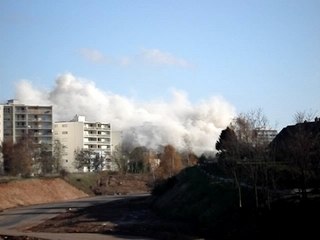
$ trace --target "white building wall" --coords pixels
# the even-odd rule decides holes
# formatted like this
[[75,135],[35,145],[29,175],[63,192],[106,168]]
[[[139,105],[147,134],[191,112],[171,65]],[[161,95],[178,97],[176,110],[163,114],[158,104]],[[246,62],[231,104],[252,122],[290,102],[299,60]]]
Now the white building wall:
[[3,140],[7,139],[11,139],[15,142],[20,138],[28,134],[39,144],[47,144],[52,145],[52,106],[41,106],[27,105],[20,103],[16,100],[9,100],[7,104],[2,105],[3,109],[2,111],[3,115],[2,120],[2,135]]
[[122,143],[122,131],[112,131],[112,151],[114,150],[116,146]]
[[85,118],[82,116],[77,116],[69,122],[56,122],[54,125],[54,136],[55,140],[59,140],[65,148],[63,160],[61,165],[64,169],[68,171],[73,172],[77,171],[74,165],[75,153],[76,150],[85,149],[89,149],[94,151],[106,159],[105,166],[104,170],[112,169],[112,167],[106,165],[110,165],[111,160],[112,146],[111,126],[109,123],[89,122],[85,122]]
[[70,172],[75,172],[76,170],[74,163],[75,154],[73,153],[77,150],[83,148],[84,144],[83,139],[84,141],[83,135],[84,123],[82,122],[59,122],[54,124],[54,138],[55,140],[59,140],[64,147],[64,152],[61,164],[61,167],[66,170]]
[[[52,106],[27,105],[22,103],[16,100],[10,100],[5,104],[0,104],[0,145],[3,141],[8,140],[15,142],[21,139],[27,135],[32,138],[35,143],[40,147],[41,145],[45,144],[50,147],[52,146]],[[3,155],[0,152],[0,162],[2,162]],[[0,173],[1,169],[2,163],[0,163]]]
[[[4,138],[3,127],[3,105],[0,105],[0,145],[1,147]],[[0,175],[2,175],[4,171],[3,160],[3,155],[1,150],[0,153]]]
[[3,125],[4,122],[3,115],[4,114],[3,111],[4,106],[2,105],[0,105],[0,146],[2,143],[4,138]]

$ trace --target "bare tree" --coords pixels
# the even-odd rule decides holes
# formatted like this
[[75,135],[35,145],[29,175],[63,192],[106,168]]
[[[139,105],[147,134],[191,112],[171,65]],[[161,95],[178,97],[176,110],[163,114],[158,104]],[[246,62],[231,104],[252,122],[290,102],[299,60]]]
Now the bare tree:
[[178,173],[182,168],[182,163],[180,154],[176,152],[175,148],[171,145],[168,145],[164,147],[164,148],[160,158],[160,163],[159,170],[162,171],[164,177],[172,177],[173,175]]
[[18,139],[16,143],[13,142],[13,139],[8,139],[4,141],[2,147],[3,147],[4,167],[5,172],[11,175],[30,176],[33,172],[33,168],[36,150],[36,145],[31,136],[25,135]]
[[143,173],[147,172],[149,167],[148,164],[148,149],[145,147],[140,147],[142,146],[134,148],[132,151],[131,150],[129,157],[130,155],[129,170],[132,172],[137,173],[141,172]]
[[[245,181],[250,180],[254,190],[256,206],[259,206],[258,184],[262,177],[261,173],[262,169],[265,165],[265,158],[267,142],[261,140],[261,132],[265,131],[268,127],[268,121],[261,109],[257,109],[244,114],[244,113],[239,114],[227,129],[223,130],[217,143],[215,148],[219,151],[218,156],[224,165],[232,174],[239,193],[239,206],[241,206],[241,187],[240,180]],[[243,171],[247,171],[247,175],[243,175]]]
[[220,162],[220,163],[226,171],[227,173],[231,173],[231,177],[233,177],[238,193],[238,199],[240,209],[242,206],[242,193],[240,181],[240,172],[241,170],[238,165],[238,162],[240,158],[239,143],[238,139],[235,133],[231,128],[227,127],[226,129],[222,131],[217,142],[215,146],[218,151],[218,152],[217,156]]
[[120,144],[116,146],[112,152],[112,159],[116,164],[118,168],[121,173],[126,174],[128,170],[129,154],[129,152],[125,145]]
[[14,152],[14,144],[12,139],[6,139],[2,144],[3,164],[4,172],[10,175],[14,168],[13,156]]
[[148,152],[147,156],[148,164],[151,174],[152,173],[153,181],[155,184],[156,178],[156,169],[159,167],[160,159],[159,160],[157,154],[149,149]]
[[316,122],[309,122],[307,123],[299,123],[293,126],[289,126],[285,128],[280,132],[279,136],[273,144],[274,154],[277,161],[283,162],[290,167],[292,175],[295,181],[300,185],[297,186],[301,189],[302,195],[302,199],[306,200],[307,196],[307,190],[309,181],[313,178],[319,174],[320,158],[320,143],[320,123]]
[[297,123],[302,123],[306,121],[309,122],[314,120],[317,114],[315,111],[309,110],[310,111],[303,110],[305,111],[298,111],[295,113],[293,119],[294,117],[294,122]]
[[45,144],[40,144],[42,145],[38,146],[35,152],[34,161],[34,166],[38,168],[37,171],[40,174],[46,175],[46,174],[54,172],[53,171],[54,166],[53,164],[52,149],[51,145]]
[[93,151],[88,149],[79,149],[75,151],[75,160],[74,165],[75,163],[75,168],[79,170],[84,170],[86,167],[90,173],[91,169],[92,171],[92,161],[95,155]]
[[2,144],[1,142],[0,149],[0,175],[3,175],[4,173],[4,168],[3,153],[3,149]]
[[61,169],[61,164],[63,156],[65,153],[65,146],[59,141],[61,140],[55,140],[53,146],[53,154],[52,159],[53,163],[53,171],[57,173],[59,173]]

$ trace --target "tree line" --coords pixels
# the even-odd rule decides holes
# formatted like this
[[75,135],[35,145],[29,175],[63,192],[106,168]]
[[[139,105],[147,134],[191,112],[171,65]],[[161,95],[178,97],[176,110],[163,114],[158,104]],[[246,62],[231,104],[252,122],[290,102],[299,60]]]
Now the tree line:
[[[320,122],[309,123],[303,120],[303,113],[296,114],[298,122],[296,125],[290,126],[281,131],[274,140],[270,143],[259,136],[259,131],[268,129],[268,123],[267,119],[261,110],[256,110],[246,114],[241,114],[225,129],[221,133],[218,140],[215,145],[217,152],[216,161],[206,166],[207,170],[226,179],[232,179],[237,190],[239,207],[243,207],[243,198],[242,194],[244,189],[251,189],[253,194],[256,207],[266,206],[270,207],[271,201],[288,190],[298,189],[302,201],[307,199],[309,190],[320,188]],[[208,160],[202,157],[200,160]]]
[[34,175],[43,175],[55,173],[59,173],[61,169],[61,161],[63,153],[63,145],[57,140],[55,140],[53,145],[49,144],[40,144],[34,141],[31,135],[24,135],[15,142],[11,139],[6,139],[0,147],[2,153],[3,163],[2,162],[3,170],[3,174],[9,175],[16,176],[28,177]]
[[[120,143],[113,151],[110,159],[90,149],[81,149],[75,150],[74,168],[81,172],[85,167],[89,172],[96,171],[102,171],[106,165],[106,161],[110,161],[116,165],[116,171],[122,174],[131,173],[144,174],[151,173],[154,179],[159,179],[170,177],[178,173],[183,168],[196,164],[198,160],[197,156],[189,149],[184,151],[177,151],[174,146],[168,145],[161,147],[157,151],[141,146],[136,147],[132,149]],[[53,145],[45,144],[39,144],[35,142],[32,136],[26,135],[14,142],[13,139],[7,139],[0,145],[3,161],[3,174],[17,176],[28,177],[34,175],[43,175],[55,173],[59,173],[63,171],[61,163],[64,153],[64,147],[59,140],[55,140]]]
[[[307,198],[308,192],[311,188],[318,188],[320,184],[319,174],[320,160],[320,133],[319,124],[315,124],[313,129],[307,129],[305,121],[310,121],[313,116],[304,112],[297,113],[295,117],[297,124],[294,128],[288,128],[288,131],[282,131],[272,143],[263,140],[259,135],[259,130],[269,130],[268,121],[262,110],[258,109],[244,114],[239,114],[226,129],[222,131],[215,145],[217,153],[212,164],[206,166],[206,170],[222,177],[232,179],[238,192],[239,200],[239,206],[243,205],[242,198],[243,186],[250,187],[254,193],[254,200],[257,207],[264,205],[269,206],[274,195],[286,189],[296,188],[300,190],[303,199]],[[183,168],[207,161],[210,157],[203,155],[199,158],[193,153],[191,146],[179,152],[173,145],[162,146],[157,151],[141,146],[131,148],[123,143],[114,148],[110,159],[116,166],[117,171],[123,174],[130,173],[151,174],[154,180],[168,178],[176,174]],[[4,158],[3,166],[5,174],[26,176],[56,173],[61,172],[61,162],[65,147],[56,139],[52,145],[40,144],[36,143],[31,136],[26,135],[14,142],[10,139],[5,140],[0,147]],[[106,158],[90,150],[79,149],[75,153],[75,167],[80,170],[85,167],[90,171],[99,171],[103,169]]]
[[124,174],[129,173],[151,173],[154,179],[162,179],[170,177],[176,174],[186,167],[194,165],[198,162],[197,156],[190,150],[179,151],[173,146],[169,144],[165,146],[160,147],[160,149],[156,151],[143,146],[139,146],[132,149],[132,150],[127,146],[120,144],[115,149],[113,152],[112,158],[117,165],[119,171]]

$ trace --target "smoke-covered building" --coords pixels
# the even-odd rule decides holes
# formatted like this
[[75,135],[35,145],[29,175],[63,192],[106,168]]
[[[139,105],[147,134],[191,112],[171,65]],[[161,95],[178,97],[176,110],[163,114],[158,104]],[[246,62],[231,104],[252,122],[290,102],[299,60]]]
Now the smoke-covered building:
[[[75,164],[76,151],[83,150],[90,150],[94,153],[99,155],[99,157],[103,158],[103,165],[102,170],[115,170],[115,166],[111,160],[112,144],[111,123],[92,122],[88,122],[85,120],[85,116],[80,116],[76,115],[75,118],[70,121],[66,121],[56,122],[54,125],[54,139],[59,141],[64,147],[62,159],[61,167],[70,172],[74,172],[77,171]],[[84,171],[88,170],[85,167],[83,170]]]

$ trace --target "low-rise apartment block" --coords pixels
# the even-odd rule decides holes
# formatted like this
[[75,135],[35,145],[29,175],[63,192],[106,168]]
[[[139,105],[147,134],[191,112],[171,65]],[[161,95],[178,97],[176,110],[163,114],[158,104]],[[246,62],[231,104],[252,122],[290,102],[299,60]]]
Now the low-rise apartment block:
[[[76,115],[75,118],[70,121],[63,121],[54,123],[54,139],[59,140],[64,147],[63,156],[61,167],[70,172],[74,172],[78,170],[75,167],[75,155],[77,151],[84,149],[91,150],[102,158],[103,158],[103,166],[101,170],[116,170],[114,165],[111,160],[112,144],[111,123],[91,122],[86,121],[84,116],[80,116]],[[82,171],[86,171],[85,167]]]

